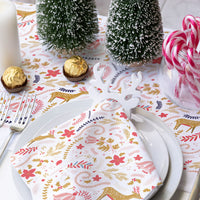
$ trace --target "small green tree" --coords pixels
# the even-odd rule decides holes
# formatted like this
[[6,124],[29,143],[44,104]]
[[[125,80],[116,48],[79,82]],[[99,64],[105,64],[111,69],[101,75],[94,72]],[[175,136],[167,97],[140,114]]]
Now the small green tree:
[[93,42],[95,38],[95,34],[98,33],[98,22],[95,1],[93,0],[38,0],[36,5],[37,11],[37,26],[39,38],[43,40],[43,44],[47,46],[48,50],[53,48],[58,50],[64,50],[68,52],[79,50],[85,47],[89,43]]
[[112,0],[109,12],[107,27],[106,40],[106,45],[108,52],[114,60],[120,63],[127,64],[131,64],[135,63],[136,65],[140,63],[147,62],[161,55],[161,51],[163,39],[163,31],[161,15],[158,0]]

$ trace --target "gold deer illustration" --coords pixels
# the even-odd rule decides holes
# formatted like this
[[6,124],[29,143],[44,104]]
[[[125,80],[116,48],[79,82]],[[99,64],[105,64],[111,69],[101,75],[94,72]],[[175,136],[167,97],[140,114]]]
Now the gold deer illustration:
[[26,17],[36,13],[36,11],[27,11],[21,10],[17,10],[17,15],[20,15],[23,20],[25,17]]
[[181,118],[176,120],[176,124],[174,128],[174,130],[176,130],[182,125],[189,126],[190,127],[187,131],[187,133],[190,129],[192,134],[194,130],[197,126],[200,126],[200,121],[191,120],[183,118]]
[[85,87],[81,88],[80,87],[80,92],[75,94],[62,92],[55,92],[51,93],[51,96],[48,102],[52,102],[55,98],[60,98],[64,100],[60,103],[62,103],[67,102],[72,99],[79,97],[81,95],[88,94],[88,92],[85,88]]
[[107,195],[113,199],[114,200],[128,200],[134,198],[138,199],[142,199],[142,196],[141,198],[140,194],[133,192],[133,194],[129,195],[124,195],[119,192],[113,188],[111,187],[106,187],[105,189],[104,187],[103,193],[99,196],[97,200],[100,200]]

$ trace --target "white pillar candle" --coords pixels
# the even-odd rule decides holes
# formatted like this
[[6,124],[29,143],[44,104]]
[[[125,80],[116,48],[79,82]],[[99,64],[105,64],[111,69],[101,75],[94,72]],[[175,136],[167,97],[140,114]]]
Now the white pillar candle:
[[13,65],[18,66],[22,65],[21,64],[20,48],[19,44],[18,29],[17,25],[16,8],[13,2],[12,2],[8,0],[0,0],[0,76],[2,75],[6,68]]

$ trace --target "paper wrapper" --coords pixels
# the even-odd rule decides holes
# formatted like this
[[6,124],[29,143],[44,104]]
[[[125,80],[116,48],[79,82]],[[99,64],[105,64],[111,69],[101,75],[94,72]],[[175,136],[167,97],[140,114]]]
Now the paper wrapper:
[[99,200],[105,197],[116,200],[129,199],[146,199],[162,185],[160,178],[142,142],[133,125],[128,119],[121,105],[116,100],[105,100],[90,109],[76,117],[64,123],[44,134],[33,139],[25,146],[17,152],[11,158],[11,162],[27,185],[31,191],[33,199],[50,199],[58,200],[65,199],[76,200],[80,199],[91,200]]

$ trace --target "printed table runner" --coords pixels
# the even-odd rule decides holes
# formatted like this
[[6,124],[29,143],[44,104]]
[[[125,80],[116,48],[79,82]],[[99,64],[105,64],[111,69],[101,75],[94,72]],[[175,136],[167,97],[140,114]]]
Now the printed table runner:
[[[155,60],[153,64],[148,64],[144,66],[136,68],[129,68],[125,66],[117,66],[112,63],[105,51],[105,39],[106,17],[99,16],[99,33],[95,42],[91,44],[85,49],[78,54],[84,58],[88,62],[90,69],[89,77],[84,81],[76,83],[69,82],[64,76],[62,72],[62,67],[68,56],[59,54],[55,52],[46,51],[39,40],[37,33],[36,22],[36,16],[35,5],[26,5],[21,3],[17,3],[18,24],[21,48],[21,53],[23,60],[23,68],[28,78],[28,84],[26,89],[29,93],[33,93],[37,94],[36,106],[33,112],[34,114],[32,121],[60,104],[69,102],[78,99],[84,99],[89,98],[87,88],[89,85],[89,80],[92,76],[92,68],[97,62],[101,62],[101,67],[105,68],[104,79],[112,79],[112,88],[120,93],[122,81],[129,81],[130,77],[133,72],[142,71],[144,79],[139,88],[142,93],[139,107],[152,113],[162,119],[162,121],[168,125],[175,135],[182,149],[184,160],[184,167],[183,176],[181,181],[180,188],[186,191],[190,191],[195,176],[200,166],[200,147],[199,143],[200,139],[200,111],[193,112],[179,107],[171,102],[163,93],[162,89],[159,84],[158,69],[160,67],[159,60]],[[14,111],[19,103],[20,94],[15,94],[10,108]],[[1,84],[0,87],[1,91],[6,91]],[[4,129],[8,128],[8,123],[4,125]]]

